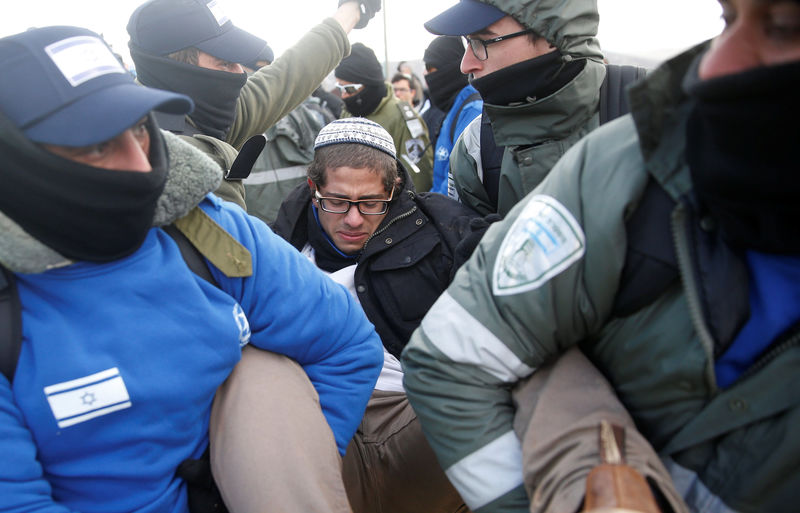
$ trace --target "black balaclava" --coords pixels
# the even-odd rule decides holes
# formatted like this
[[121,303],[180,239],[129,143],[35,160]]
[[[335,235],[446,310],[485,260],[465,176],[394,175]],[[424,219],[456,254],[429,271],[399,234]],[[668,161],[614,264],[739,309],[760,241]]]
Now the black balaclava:
[[471,84],[478,90],[486,103],[496,105],[508,105],[527,101],[533,99],[546,97],[556,92],[576,77],[585,66],[586,60],[581,59],[563,62],[560,51],[556,50],[546,54],[500,69],[483,77],[471,80]]
[[131,254],[139,248],[151,227],[158,199],[165,185],[167,173],[167,160],[165,143],[152,118],[148,120],[151,172],[121,171],[96,168],[68,160],[48,152],[29,140],[4,116],[0,114],[0,182],[0,210],[34,238],[69,259],[97,262],[113,261]]
[[385,84],[383,72],[381,66],[372,50],[361,43],[352,44],[350,55],[343,59],[335,71],[335,77],[351,82],[363,84],[364,88],[355,95],[343,99],[348,111],[355,116],[365,116],[371,114],[378,106],[383,98],[387,96],[388,90]]
[[426,74],[425,79],[428,86],[431,103],[436,107],[445,112],[449,111],[453,104],[457,95],[468,83],[468,77],[460,72],[460,65],[464,52],[464,46],[460,37],[452,36],[440,36],[433,40],[425,51],[423,58],[426,66],[436,67],[436,71]]
[[144,85],[187,95],[194,101],[195,107],[190,117],[202,134],[224,140],[234,120],[236,104],[240,93],[247,80],[247,75],[203,68],[196,65],[180,62],[173,59],[148,54],[130,44],[131,57],[135,64],[138,80]]
[[388,94],[388,90],[384,84],[379,85],[365,85],[364,88],[355,95],[342,99],[348,111],[355,116],[362,117],[368,116],[376,110],[380,103]]
[[684,82],[684,88],[695,103],[687,123],[686,138],[686,160],[690,170],[695,193],[701,205],[718,222],[723,238],[733,246],[780,254],[800,254],[800,178],[796,146],[799,140],[797,124],[800,117],[800,98],[797,93],[800,82],[800,62],[760,67],[734,74],[703,80],[697,77],[698,58]]

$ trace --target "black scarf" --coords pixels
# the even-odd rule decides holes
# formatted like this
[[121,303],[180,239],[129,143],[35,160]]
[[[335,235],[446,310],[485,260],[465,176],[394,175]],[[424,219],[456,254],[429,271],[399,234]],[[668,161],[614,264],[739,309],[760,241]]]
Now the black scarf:
[[381,83],[380,85],[364,85],[363,89],[358,93],[343,100],[348,111],[355,116],[364,117],[373,113],[378,107],[383,98],[387,96],[388,91],[385,84]]
[[208,69],[174,60],[145,53],[131,45],[130,52],[136,67],[137,78],[144,85],[187,95],[194,101],[195,107],[190,117],[202,134],[224,140],[234,120],[236,104],[240,93],[247,80],[247,75]]
[[429,90],[429,96],[432,104],[444,112],[448,112],[452,106],[459,92],[468,84],[468,77],[460,72],[460,63],[457,62],[445,68],[439,68],[435,71],[427,74],[425,77]]
[[316,208],[312,202],[308,207],[307,223],[308,229],[308,242],[314,250],[315,261],[318,268],[331,273],[356,263],[359,255],[347,255],[340,251],[333,243],[324,231],[319,222]]
[[697,61],[684,82],[684,88],[695,103],[687,123],[686,138],[686,158],[691,174],[694,190],[700,203],[718,223],[723,238],[733,246],[773,253],[800,254],[800,173],[796,146],[800,140],[797,124],[800,119],[800,99],[797,94],[800,81],[800,62],[762,67],[731,75],[705,80],[697,79]]
[[8,119],[0,114],[0,153],[3,163],[0,167],[0,210],[34,238],[69,259],[99,262],[113,261],[131,254],[139,248],[151,227],[158,199],[165,185],[167,173],[167,160],[165,143],[154,122],[149,120],[151,172],[122,171],[102,169],[80,164],[50,153],[39,147],[18,131]]
[[543,98],[556,92],[576,77],[585,66],[585,58],[562,63],[562,55],[557,50],[501,69],[482,77],[471,80],[471,84],[478,90],[486,103],[496,105],[509,105],[513,103],[525,102],[529,99]]

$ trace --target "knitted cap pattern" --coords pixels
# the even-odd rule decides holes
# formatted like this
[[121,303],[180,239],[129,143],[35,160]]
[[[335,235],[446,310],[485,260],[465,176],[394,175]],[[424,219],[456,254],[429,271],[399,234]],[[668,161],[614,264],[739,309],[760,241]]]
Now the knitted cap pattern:
[[382,126],[368,119],[355,117],[336,120],[325,126],[319,133],[315,141],[315,149],[335,144],[360,144],[378,149],[396,159],[395,145],[391,136]]

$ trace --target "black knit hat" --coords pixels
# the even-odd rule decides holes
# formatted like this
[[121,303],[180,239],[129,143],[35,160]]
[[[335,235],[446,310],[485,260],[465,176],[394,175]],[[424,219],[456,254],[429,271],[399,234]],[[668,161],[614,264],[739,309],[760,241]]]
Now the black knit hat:
[[335,77],[344,80],[355,83],[360,83],[369,86],[376,86],[384,84],[384,77],[382,68],[373,50],[360,43],[356,43],[351,46],[351,51],[350,55],[344,58],[335,70]]
[[423,60],[425,64],[440,69],[447,68],[454,64],[459,64],[463,57],[465,48],[461,37],[455,36],[439,36],[432,41],[424,52]]

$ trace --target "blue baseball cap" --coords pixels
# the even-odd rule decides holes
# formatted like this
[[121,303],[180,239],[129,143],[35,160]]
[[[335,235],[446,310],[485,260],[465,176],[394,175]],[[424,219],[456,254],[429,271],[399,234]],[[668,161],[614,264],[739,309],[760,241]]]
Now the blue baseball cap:
[[36,28],[0,40],[0,109],[31,141],[64,146],[86,146],[109,140],[126,130],[154,109],[173,114],[188,114],[194,108],[191,99],[183,95],[138,85],[99,35],[87,29],[63,26]]
[[130,17],[127,28],[131,44],[149,54],[163,56],[190,47],[195,47],[202,51],[220,59],[235,63],[253,62],[267,45],[265,41],[235,26],[223,10],[219,0],[149,0],[137,8]]
[[425,23],[424,27],[430,32],[437,35],[460,36],[467,35],[478,32],[506,16],[505,12],[492,5],[475,0],[461,0],[460,2]]

